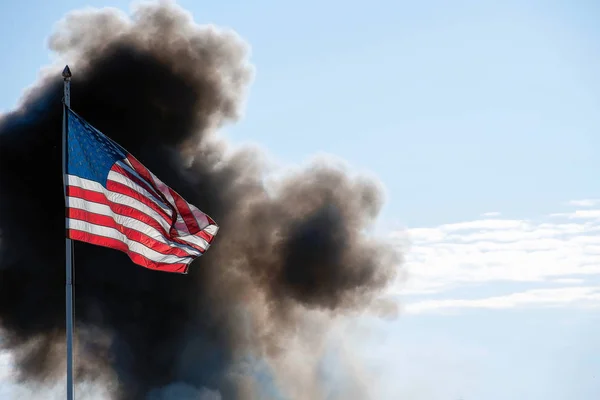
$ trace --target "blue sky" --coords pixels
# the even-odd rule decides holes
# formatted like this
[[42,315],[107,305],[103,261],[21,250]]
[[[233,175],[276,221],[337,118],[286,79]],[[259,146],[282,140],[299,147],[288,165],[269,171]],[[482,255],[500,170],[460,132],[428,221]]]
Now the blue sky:
[[[395,321],[357,321],[365,336],[348,337],[349,345],[372,374],[377,399],[442,400],[539,400],[596,400],[600,394],[600,347],[598,343],[600,290],[600,201],[599,166],[600,132],[600,4],[590,1],[372,1],[282,2],[258,0],[251,2],[227,0],[213,3],[178,1],[199,22],[234,28],[251,46],[256,75],[250,90],[243,119],[223,132],[234,141],[259,143],[281,164],[303,163],[319,152],[336,155],[357,171],[376,175],[386,188],[387,200],[379,228],[406,251],[408,280],[391,287],[389,295],[404,308]],[[0,3],[0,52],[3,56],[0,99],[0,110],[9,110],[17,103],[23,89],[35,81],[39,68],[52,60],[44,42],[54,25],[66,13],[83,5],[118,7],[128,12],[131,3],[118,1],[37,1]]]

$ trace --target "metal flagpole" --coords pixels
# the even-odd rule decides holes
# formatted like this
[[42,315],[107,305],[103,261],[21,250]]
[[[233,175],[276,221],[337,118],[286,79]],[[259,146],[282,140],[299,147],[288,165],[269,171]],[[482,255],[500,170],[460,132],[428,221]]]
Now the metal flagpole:
[[[73,265],[73,253],[72,240],[67,237],[66,240],[66,345],[67,355],[66,385],[67,400],[74,400],[73,366]],[[64,84],[63,125],[62,136],[62,164],[63,188],[65,199],[65,209],[68,205],[66,204],[67,198],[67,176],[68,148],[67,131],[68,133],[67,109],[70,105],[70,94],[71,72],[67,64],[62,73]]]

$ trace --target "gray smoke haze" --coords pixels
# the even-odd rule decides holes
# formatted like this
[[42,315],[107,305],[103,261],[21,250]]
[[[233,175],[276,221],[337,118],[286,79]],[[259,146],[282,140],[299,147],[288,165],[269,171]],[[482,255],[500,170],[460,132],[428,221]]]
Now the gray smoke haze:
[[[150,271],[132,264],[124,253],[81,243],[75,243],[76,280],[77,380],[108,383],[115,399],[236,399],[277,398],[310,399],[326,398],[318,368],[326,349],[324,338],[334,317],[367,309],[394,276],[402,257],[391,247],[368,236],[365,232],[375,220],[384,201],[377,182],[352,176],[343,169],[318,161],[266,184],[261,151],[246,149],[233,151],[216,133],[224,124],[237,121],[253,74],[246,44],[234,33],[194,24],[190,15],[175,5],[162,3],[138,6],[130,19],[116,10],[88,10],[67,15],[50,39],[50,47],[73,69],[72,105],[75,112],[127,149],[172,188],[216,220],[221,230],[207,254],[193,263],[187,276]],[[5,348],[14,354],[21,380],[28,385],[60,379],[64,373],[64,216],[60,162],[62,66],[54,66],[25,96],[18,109],[0,118],[0,321]]]

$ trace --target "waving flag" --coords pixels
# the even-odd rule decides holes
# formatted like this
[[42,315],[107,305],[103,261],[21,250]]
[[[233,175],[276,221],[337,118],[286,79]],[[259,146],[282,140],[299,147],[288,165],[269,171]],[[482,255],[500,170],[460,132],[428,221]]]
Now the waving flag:
[[74,112],[68,108],[67,159],[66,181],[67,193],[67,236],[72,239],[126,252],[134,263],[150,269],[187,274],[189,264],[208,249],[218,230],[218,226],[210,217],[188,202],[165,184],[123,148],[89,124]]

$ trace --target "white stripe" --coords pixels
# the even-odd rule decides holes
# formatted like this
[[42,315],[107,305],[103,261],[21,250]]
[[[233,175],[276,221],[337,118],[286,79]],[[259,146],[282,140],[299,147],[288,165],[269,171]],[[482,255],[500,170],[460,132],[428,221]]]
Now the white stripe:
[[[129,162],[126,163],[122,161],[118,161],[114,164],[116,164],[125,170],[130,174],[136,177],[141,181],[147,183],[147,180],[140,175],[139,176],[138,172],[133,169]],[[148,185],[152,191],[152,194],[156,197],[160,198],[160,196],[157,191],[148,184]]]
[[131,252],[134,252],[154,262],[159,263],[171,264],[180,263],[189,263],[195,258],[191,257],[187,257],[183,258],[172,255],[165,255],[157,252],[135,241],[129,239],[122,233],[115,229],[94,224],[84,221],[76,220],[67,218],[67,223],[69,228],[86,232],[96,235],[118,240],[125,244]]
[[67,175],[67,181],[68,185],[79,187],[84,189],[101,193],[103,193],[107,190],[100,183],[73,175]]
[[[180,235],[180,239],[192,244],[200,247],[206,251],[211,245],[204,239],[198,236],[190,234],[190,232],[181,215],[178,211],[178,217],[176,227]],[[200,228],[213,236],[217,233],[218,229],[217,225],[208,225],[208,220],[205,214],[193,205],[184,200],[184,201],[188,206]],[[152,172],[148,171],[152,177],[155,184],[175,208],[179,211],[170,192],[169,187],[158,178]]]
[[[178,211],[175,227],[179,234],[183,236],[189,235],[191,233],[188,228],[179,210],[168,186],[157,177],[156,175],[146,168],[146,170],[154,181],[154,184],[172,206]],[[193,205],[188,202],[184,199],[184,201],[188,206],[198,225],[202,230],[209,225],[207,215]],[[118,164],[143,180],[134,170],[133,167],[128,159],[124,159],[123,162],[119,161]],[[217,226],[216,229],[212,229],[214,233],[208,232],[214,236],[219,228]],[[204,243],[203,247],[209,243],[205,242]]]
[[[76,176],[72,175],[67,175],[69,185],[96,192],[103,193],[109,201],[131,207],[147,215],[158,223],[168,232],[170,231],[170,221],[166,221],[163,216],[149,207],[137,200],[121,194],[110,191],[97,182]],[[178,230],[179,235],[178,239],[199,247],[204,250],[208,249],[210,245],[206,240],[200,237]],[[218,226],[214,225],[209,225],[202,229],[213,236],[218,232]],[[101,205],[107,208],[108,206]]]
[[183,235],[187,235],[190,233],[181,215],[180,211],[176,205],[175,201],[171,194],[168,186],[162,182],[159,178],[155,176],[152,172],[148,171],[154,182],[157,187],[160,191],[166,198],[176,210],[178,210],[177,220],[175,226],[179,233]]
[[172,210],[160,199],[156,197],[156,195],[149,192],[144,188],[136,183],[132,180],[124,175],[118,172],[114,171],[110,171],[106,179],[109,180],[120,183],[126,186],[132,190],[138,193],[142,196],[150,199],[154,203],[160,207],[167,215],[172,216]]
[[198,236],[192,235],[182,235],[177,238],[186,242],[200,247],[205,250],[211,245],[204,239]]
[[68,207],[71,208],[78,209],[109,217],[124,227],[136,230],[164,244],[174,248],[179,248],[194,256],[200,256],[202,253],[198,250],[186,245],[169,241],[162,232],[143,222],[134,218],[114,213],[109,206],[74,197],[68,197]]
[[147,215],[151,218],[155,220],[169,233],[171,226],[171,222],[166,220],[164,217],[153,209],[136,199],[122,194],[110,191],[105,188],[97,182],[78,177],[76,176],[68,175],[68,181],[69,185],[79,187],[83,189],[99,192],[104,194],[110,202],[131,207]]
[[[159,189],[165,196],[169,201],[178,211],[178,217],[177,224],[176,228],[181,229],[181,233],[185,235],[191,233],[188,228],[184,220],[181,216],[181,212],[177,206],[175,201],[170,191],[170,188],[151,172],[148,171],[153,179],[155,184]],[[208,225],[208,220],[205,213],[199,210],[199,209],[182,198],[182,199],[186,204],[189,208],[196,222],[201,229]]]
[[211,224],[211,225],[206,226],[203,230],[207,233],[214,237],[217,233],[219,229],[218,225]]
[[[153,180],[155,185],[162,194],[173,207],[175,209],[178,211],[175,226],[174,226],[178,233],[185,235],[190,233],[177,207],[168,187],[150,171],[146,167],[146,170],[150,176]],[[142,178],[135,170],[133,166],[127,158],[122,161],[118,161],[117,164],[118,164],[125,168],[130,172],[136,175],[140,179],[146,182],[146,179]]]
[[193,215],[196,220],[199,227],[204,227],[208,225],[209,225],[208,219],[205,213],[204,213],[198,209],[198,208],[191,204],[188,204]]

